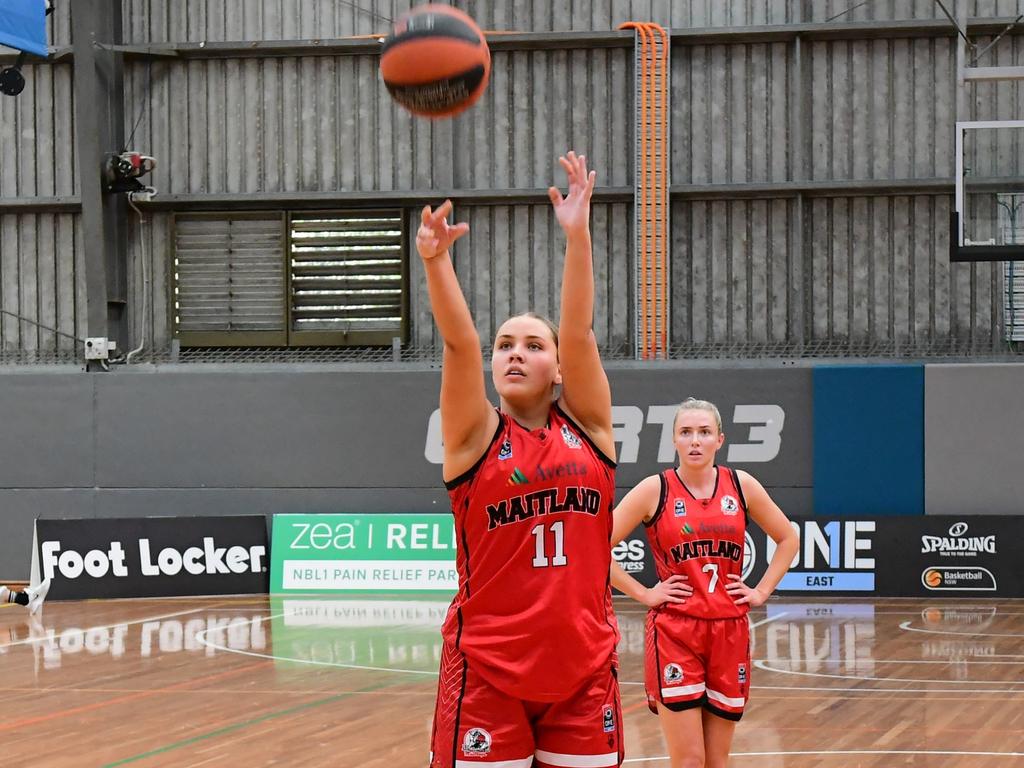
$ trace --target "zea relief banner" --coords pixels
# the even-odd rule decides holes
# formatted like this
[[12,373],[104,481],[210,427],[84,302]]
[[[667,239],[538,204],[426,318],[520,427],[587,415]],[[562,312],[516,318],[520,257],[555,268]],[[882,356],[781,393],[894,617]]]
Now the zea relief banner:
[[271,593],[349,593],[430,592],[454,593],[459,586],[455,563],[456,547],[453,519],[449,514],[277,514],[273,518],[271,571]]

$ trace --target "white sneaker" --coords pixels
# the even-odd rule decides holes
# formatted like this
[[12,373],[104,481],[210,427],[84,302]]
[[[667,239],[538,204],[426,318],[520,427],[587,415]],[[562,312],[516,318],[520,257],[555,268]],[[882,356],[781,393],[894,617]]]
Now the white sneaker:
[[50,585],[50,579],[46,579],[34,588],[26,588],[25,592],[29,595],[29,602],[27,606],[30,615],[35,615],[42,605],[47,595]]

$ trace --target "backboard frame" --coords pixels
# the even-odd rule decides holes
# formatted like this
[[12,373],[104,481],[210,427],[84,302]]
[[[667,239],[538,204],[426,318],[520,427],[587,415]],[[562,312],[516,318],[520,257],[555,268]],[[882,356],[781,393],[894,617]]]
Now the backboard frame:
[[[965,202],[964,165],[964,138],[967,131],[987,129],[1024,129],[1024,120],[991,120],[989,121],[957,121],[955,125],[955,189],[954,204],[950,219],[950,262],[984,262],[1024,260],[1024,243],[1011,245],[979,244],[965,244],[963,214]],[[1013,184],[1022,186],[1019,191],[1024,192],[1024,176],[1020,181]]]

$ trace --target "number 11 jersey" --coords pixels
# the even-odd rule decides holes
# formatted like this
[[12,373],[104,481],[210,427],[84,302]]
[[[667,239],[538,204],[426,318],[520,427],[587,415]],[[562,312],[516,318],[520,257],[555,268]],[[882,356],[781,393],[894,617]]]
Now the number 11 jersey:
[[447,484],[455,520],[459,590],[450,608],[441,633],[456,646],[490,684],[516,698],[539,702],[564,700],[613,656],[619,634],[612,607],[609,574],[615,465],[555,403],[545,428],[528,430],[503,413],[489,449],[470,470]]

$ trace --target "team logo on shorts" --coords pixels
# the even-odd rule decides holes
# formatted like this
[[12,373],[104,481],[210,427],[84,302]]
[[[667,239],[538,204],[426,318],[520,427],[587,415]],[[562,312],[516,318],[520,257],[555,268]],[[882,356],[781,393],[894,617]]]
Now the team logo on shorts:
[[686,515],[685,502],[681,499],[676,499],[674,503],[674,516],[679,517]]
[[498,456],[498,460],[503,461],[513,457],[512,448],[510,441],[506,439],[502,444],[499,450]]
[[683,678],[683,670],[678,664],[670,663],[664,667],[663,675],[665,683],[673,683],[680,682]]
[[563,424],[560,431],[564,442],[570,449],[582,449],[582,442],[577,436],[570,431],[567,425]]
[[722,497],[721,502],[721,509],[724,515],[735,515],[738,511],[738,502],[734,497],[727,495]]
[[743,684],[747,682],[747,671],[746,664],[738,664],[738,683]]
[[485,729],[473,727],[467,731],[464,738],[462,747],[465,755],[475,757],[488,755],[491,748],[491,735]]
[[603,707],[603,732],[608,733],[615,731],[615,724],[614,711],[612,705],[605,704]]

